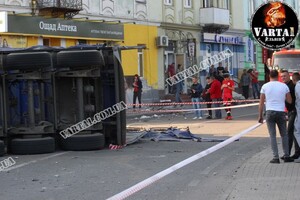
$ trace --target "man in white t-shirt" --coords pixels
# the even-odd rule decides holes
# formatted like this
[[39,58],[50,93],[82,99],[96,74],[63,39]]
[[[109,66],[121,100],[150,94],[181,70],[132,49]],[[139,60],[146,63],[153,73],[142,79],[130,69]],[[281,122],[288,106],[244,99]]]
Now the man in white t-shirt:
[[[296,99],[295,103],[296,111],[297,113],[296,118],[294,122],[294,135],[299,145],[300,139],[300,77],[299,73],[294,73],[292,77],[293,81],[296,86],[295,87],[295,93]],[[300,163],[300,158],[293,160],[297,163]]]
[[264,102],[266,102],[266,120],[269,133],[271,141],[271,145],[273,153],[273,158],[269,163],[280,163],[279,158],[277,142],[276,137],[276,125],[277,123],[282,141],[282,146],[284,154],[284,159],[283,157],[284,162],[293,162],[293,159],[289,156],[288,138],[286,125],[285,102],[292,103],[292,98],[289,89],[287,85],[278,81],[278,71],[273,69],[270,73],[270,81],[262,86],[261,91],[259,106],[259,117],[258,121],[263,124],[263,110]]

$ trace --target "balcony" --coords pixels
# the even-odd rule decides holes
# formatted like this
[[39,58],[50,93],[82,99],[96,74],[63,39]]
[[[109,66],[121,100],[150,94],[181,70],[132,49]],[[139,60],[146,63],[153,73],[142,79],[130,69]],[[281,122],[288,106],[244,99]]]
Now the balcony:
[[229,10],[220,8],[211,7],[208,7],[204,8],[200,8],[200,24],[203,28],[203,30],[204,32],[221,33],[225,31],[229,28],[230,24],[230,19]]
[[36,0],[37,8],[41,14],[48,15],[50,14],[53,17],[58,17],[62,15],[66,18],[71,18],[77,14],[82,10],[82,0]]

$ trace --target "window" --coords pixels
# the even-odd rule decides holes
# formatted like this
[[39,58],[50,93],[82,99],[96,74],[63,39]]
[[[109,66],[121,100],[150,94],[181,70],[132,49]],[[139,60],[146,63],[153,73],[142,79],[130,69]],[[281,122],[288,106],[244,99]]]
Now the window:
[[[143,49],[138,49],[138,73],[140,77],[144,77],[144,58]],[[137,45],[139,46],[143,46],[145,45],[139,44]]]
[[87,44],[87,40],[85,40],[79,39],[77,42],[78,45]]
[[164,0],[164,4],[167,5],[173,5],[173,0]]
[[192,8],[192,0],[185,0],[184,3],[184,7],[187,8]]
[[50,39],[46,38],[43,38],[43,45],[46,46],[50,46]]

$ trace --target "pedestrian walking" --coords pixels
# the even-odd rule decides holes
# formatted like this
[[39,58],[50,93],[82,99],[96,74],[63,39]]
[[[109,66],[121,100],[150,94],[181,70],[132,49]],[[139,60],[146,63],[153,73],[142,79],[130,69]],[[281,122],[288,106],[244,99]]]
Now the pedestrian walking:
[[[212,76],[210,77],[211,81],[211,86],[209,90],[208,91],[212,100],[212,107],[215,108],[219,108],[220,106],[220,101],[222,101],[221,83],[216,78],[215,80],[215,76]],[[222,114],[220,109],[216,109],[215,112],[215,117],[216,119],[220,119],[222,118]]]
[[193,77],[192,80],[193,84],[191,86],[191,99],[194,104],[193,103],[193,108],[196,109],[195,112],[195,117],[192,119],[201,119],[203,118],[203,114],[202,110],[198,110],[201,108],[200,101],[200,97],[202,93],[203,89],[202,85],[199,83],[197,77]]
[[263,107],[266,102],[266,118],[267,126],[270,137],[271,142],[271,146],[273,153],[273,158],[269,163],[280,163],[277,143],[276,136],[276,125],[278,126],[280,135],[282,140],[282,146],[284,154],[284,159],[283,157],[284,162],[293,162],[294,159],[289,156],[288,143],[288,138],[286,125],[285,110],[285,101],[292,104],[292,98],[289,89],[287,85],[278,81],[278,70],[270,70],[270,81],[262,86],[260,94],[259,111],[259,116],[258,121],[263,124]]
[[135,103],[136,105],[136,99],[138,99],[139,104],[139,108],[141,108],[141,103],[142,87],[143,89],[142,83],[139,76],[136,74],[135,73],[134,80],[133,85],[132,85],[134,90],[133,91],[133,108],[137,107],[136,106]]
[[[293,82],[295,85],[295,96],[296,100],[295,100],[296,116],[294,124],[294,135],[299,145],[300,143],[300,109],[300,74],[298,73],[294,73],[292,77]],[[300,157],[298,157],[298,158],[293,161],[300,164]]]
[[296,116],[296,112],[295,101],[296,100],[295,93],[295,85],[293,82],[290,78],[289,72],[286,70],[282,70],[281,73],[281,78],[284,84],[285,83],[287,85],[290,91],[292,99],[292,103],[290,104],[286,102],[285,105],[286,108],[288,112],[288,125],[287,130],[288,138],[289,150],[289,154],[291,154],[291,150],[294,143],[295,153],[291,156],[292,158],[297,159],[300,155],[300,150],[299,145],[294,135],[294,125]]
[[[176,91],[175,96],[175,102],[178,103],[182,103],[182,100],[180,96],[183,90],[183,81],[180,81],[174,85]],[[182,107],[183,105],[184,104],[179,105]],[[173,106],[176,107],[176,105]]]
[[212,119],[212,110],[209,109],[212,107],[211,101],[212,102],[209,91],[208,91],[211,86],[211,81],[210,77],[206,77],[206,85],[202,93],[202,99],[206,102],[208,103],[206,105],[209,110],[208,111],[208,117],[207,115],[206,119]]
[[242,74],[240,82],[242,89],[242,95],[246,98],[244,99],[248,99],[249,97],[249,86],[251,82],[251,79],[249,74],[248,74],[246,69],[244,69]]
[[[231,102],[233,98],[232,97],[232,92],[234,89],[234,81],[230,79],[230,77],[229,73],[225,73],[223,76],[224,78],[224,82],[223,80],[221,88],[223,91],[222,97],[223,99],[223,105],[226,106],[231,106]],[[225,119],[230,120],[232,120],[231,111],[231,109],[229,108],[225,109],[227,115]]]
[[255,67],[254,67],[252,71],[251,69],[249,74],[251,78],[252,92],[253,90],[253,97],[254,99],[258,99],[259,97],[259,92],[258,77],[259,74]]

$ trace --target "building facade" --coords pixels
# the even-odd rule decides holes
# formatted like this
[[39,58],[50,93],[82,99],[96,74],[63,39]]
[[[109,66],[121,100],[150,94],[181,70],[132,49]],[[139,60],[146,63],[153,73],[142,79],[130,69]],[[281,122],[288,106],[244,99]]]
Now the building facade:
[[158,74],[157,47],[155,41],[158,35],[157,31],[158,23],[154,21],[149,22],[148,17],[148,5],[146,0],[75,0],[66,1],[60,0],[56,1],[50,0],[0,0],[0,16],[3,23],[0,25],[1,39],[1,47],[13,47],[22,48],[39,45],[52,46],[68,47],[80,44],[87,44],[92,45],[99,44],[129,46],[146,46],[146,49],[138,48],[140,49],[122,51],[122,65],[129,84],[135,74],[139,74],[143,79],[146,90],[154,89],[158,89]]
[[[260,72],[260,79],[263,79],[263,70],[266,59],[271,56],[272,52],[263,48],[255,42],[251,36],[250,25],[251,17],[254,12],[265,0],[252,0],[248,1],[232,0],[164,0],[157,1],[137,0],[70,0],[71,4],[62,4],[67,1],[37,0],[0,0],[1,20],[7,21],[7,26],[0,26],[1,37],[0,46],[21,47],[27,47],[37,45],[58,46],[67,47],[79,44],[100,44],[130,46],[146,46],[145,49],[122,51],[122,65],[130,87],[133,75],[137,74],[141,76],[145,87],[143,97],[151,101],[156,101],[161,96],[170,92],[166,83],[168,66],[174,63],[176,71],[179,64],[185,69],[206,59],[228,48],[235,54],[222,62],[221,65],[228,68],[234,79],[238,80],[240,72],[243,68],[257,67]],[[286,0],[298,13],[299,0]],[[198,73],[203,86],[207,71]],[[188,78],[183,86],[186,93],[191,83]],[[299,37],[295,43],[295,47],[300,47]]]

